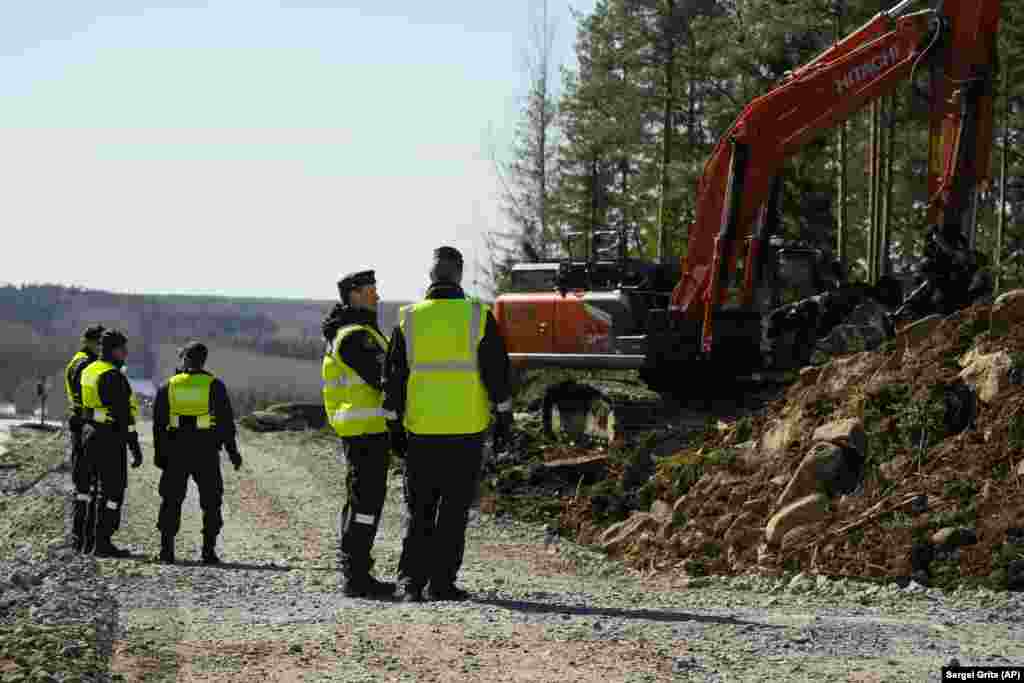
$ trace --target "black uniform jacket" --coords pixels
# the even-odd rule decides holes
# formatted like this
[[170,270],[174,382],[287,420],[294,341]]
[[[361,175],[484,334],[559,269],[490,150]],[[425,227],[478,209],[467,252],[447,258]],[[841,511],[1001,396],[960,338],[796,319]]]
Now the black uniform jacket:
[[[381,379],[384,360],[384,353],[369,333],[359,330],[346,336],[336,351],[340,359],[357,373],[363,381],[379,390],[383,389]],[[378,324],[376,312],[357,309],[345,306],[337,306],[324,322],[324,330],[327,341],[326,355],[334,351],[333,344],[337,330],[349,325],[364,325],[370,327],[383,336]]]
[[[210,387],[210,411],[216,423],[213,430],[196,430],[185,424],[181,429],[171,430],[169,426],[170,420],[169,381],[161,385],[154,399],[153,416],[153,434],[156,453],[159,460],[165,460],[165,455],[174,448],[180,436],[188,435],[190,450],[200,447],[218,452],[222,445],[232,455],[238,453],[234,415],[226,387],[221,380],[215,378]],[[182,372],[208,374],[205,370],[183,370]],[[196,444],[195,438],[202,440]]]
[[[489,312],[486,319],[485,331],[478,349],[478,364],[481,380],[493,404],[505,403],[510,397],[510,364],[504,340],[500,333],[493,315]],[[400,421],[403,417],[405,408],[407,383],[409,372],[406,354],[406,345],[401,328],[397,324],[392,335],[385,364],[384,381],[385,398],[383,407],[396,413]],[[431,286],[426,293],[426,299],[466,299],[465,294],[460,286],[446,283],[438,283]]]

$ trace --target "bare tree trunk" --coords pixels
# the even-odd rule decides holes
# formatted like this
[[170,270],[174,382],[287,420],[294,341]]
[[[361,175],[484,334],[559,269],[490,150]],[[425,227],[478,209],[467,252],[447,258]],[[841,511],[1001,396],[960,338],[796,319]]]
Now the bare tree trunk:
[[[847,145],[847,123],[844,119],[838,126],[838,153],[836,161],[838,172],[838,200],[837,223],[837,255],[840,262],[847,268],[848,252],[848,188],[847,165],[848,152]],[[835,34],[837,43],[842,33],[841,10],[836,14]]]
[[538,103],[540,108],[538,128],[537,172],[539,181],[537,209],[541,233],[541,245],[546,245],[549,238],[547,207],[548,207],[548,176],[547,159],[549,152],[548,130],[551,124],[549,106],[551,96],[549,82],[552,31],[550,24],[547,0],[542,1],[542,20],[539,44],[536,46],[538,63],[537,68],[539,73],[536,79]]
[[1000,153],[1000,182],[993,263],[994,267],[994,294],[998,296],[1002,283],[1002,263],[1006,218],[1007,159],[1009,106],[1008,74],[1009,70],[1008,65],[1004,61],[1002,91],[1003,100],[1002,123],[1002,137]]
[[867,243],[867,276],[869,284],[874,284],[877,280],[877,262],[878,200],[878,158],[880,149],[879,140],[880,129],[879,124],[880,107],[877,100],[871,103],[870,109],[869,168],[868,234]]
[[893,193],[894,180],[893,173],[895,146],[896,116],[896,100],[894,95],[890,95],[886,98],[888,115],[886,135],[884,163],[884,173],[882,174],[884,206],[882,215],[880,235],[879,276],[887,276],[891,271],[890,252]]
[[[673,118],[675,54],[675,40],[670,31],[666,31],[667,45],[664,76],[665,86],[663,112],[663,122],[662,156],[660,172],[660,192],[658,212],[658,239],[657,258],[660,263],[667,263],[669,256],[668,252],[667,217],[668,208],[667,204],[670,185],[670,175],[669,168],[672,158]],[[675,8],[675,0],[667,0],[668,16],[673,16]]]

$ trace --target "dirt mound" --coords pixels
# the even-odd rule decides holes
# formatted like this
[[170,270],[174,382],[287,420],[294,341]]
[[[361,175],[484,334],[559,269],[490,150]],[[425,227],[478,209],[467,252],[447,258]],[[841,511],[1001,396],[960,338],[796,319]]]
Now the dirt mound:
[[[810,571],[837,576],[910,577],[942,586],[967,581],[1012,588],[1024,573],[1024,498],[1019,495],[1024,482],[1024,325],[1011,325],[1004,336],[990,334],[991,306],[977,306],[934,323],[929,333],[889,341],[878,350],[836,358],[824,366],[806,368],[784,396],[760,414],[729,424],[711,425],[685,449],[657,460],[655,474],[642,490],[664,511],[671,505],[671,515],[639,520],[647,511],[632,511],[632,519],[608,520],[598,494],[564,499],[561,526],[586,543],[615,538],[614,551],[644,568],[683,568],[691,573]],[[808,465],[800,465],[814,454],[827,468],[845,453],[857,467],[843,465],[844,476],[858,475],[846,493],[821,487],[782,494]],[[861,454],[843,439],[822,442],[834,422],[846,419],[863,429],[866,445]],[[815,438],[816,430],[828,424],[824,437]],[[622,533],[630,528],[638,531],[624,540]]]

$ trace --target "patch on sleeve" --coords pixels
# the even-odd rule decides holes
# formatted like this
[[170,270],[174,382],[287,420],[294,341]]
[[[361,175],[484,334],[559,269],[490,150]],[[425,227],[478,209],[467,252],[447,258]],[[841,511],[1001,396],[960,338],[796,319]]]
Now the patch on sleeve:
[[375,523],[376,519],[374,515],[363,514],[361,513],[356,513],[355,518],[356,523],[371,525]]

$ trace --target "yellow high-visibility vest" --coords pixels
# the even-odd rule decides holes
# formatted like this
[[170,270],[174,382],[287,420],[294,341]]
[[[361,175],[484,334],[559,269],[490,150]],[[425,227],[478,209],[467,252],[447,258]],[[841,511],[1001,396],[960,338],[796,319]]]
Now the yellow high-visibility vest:
[[350,437],[383,433],[387,431],[386,419],[396,419],[396,414],[383,410],[383,393],[365,382],[356,371],[344,362],[338,353],[342,342],[347,336],[358,331],[367,332],[383,354],[387,348],[387,340],[369,325],[354,324],[339,328],[328,352],[324,357],[322,365],[323,398],[326,415],[331,426],[340,437]]
[[71,376],[72,370],[79,362],[90,358],[89,354],[79,350],[72,358],[67,365],[65,369],[64,375],[66,395],[70,406],[77,412],[83,407],[82,402],[81,390],[76,392],[71,385]]
[[439,299],[425,301],[400,309],[400,325],[406,344],[406,357],[409,370],[404,420],[404,425],[410,433],[424,435],[455,435],[480,433],[487,429],[491,421],[490,400],[480,376],[478,365],[478,349],[484,333],[489,307],[474,299]]
[[[110,412],[110,407],[103,404],[100,398],[98,388],[101,376],[110,371],[120,372],[116,366],[106,361],[97,360],[87,365],[81,376],[83,413],[85,418],[99,424],[111,423],[115,420]],[[136,432],[135,417],[137,413],[137,404],[133,393],[130,393],[129,400],[131,405],[129,431]]]
[[180,427],[182,416],[195,418],[196,429],[212,429],[215,425],[215,419],[210,410],[210,397],[211,387],[215,377],[205,373],[179,373],[170,378],[168,385],[169,419],[169,429],[176,429]]

